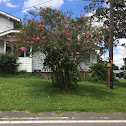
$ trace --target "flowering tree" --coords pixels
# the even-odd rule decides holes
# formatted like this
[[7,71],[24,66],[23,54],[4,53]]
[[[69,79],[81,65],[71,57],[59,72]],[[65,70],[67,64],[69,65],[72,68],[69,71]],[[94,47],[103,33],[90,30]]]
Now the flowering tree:
[[50,68],[53,72],[52,77],[53,83],[57,86],[62,89],[70,89],[70,88],[72,84],[76,84],[77,80],[77,76],[78,72],[77,67],[81,60],[86,56],[92,54],[90,53],[95,53],[95,46],[97,45],[104,44],[102,43],[107,44],[104,40],[105,36],[108,32],[108,29],[104,27],[95,28],[91,27],[91,21],[89,17],[83,17],[81,14],[80,17],[74,18],[72,18],[70,13],[63,13],[58,10],[49,8],[45,8],[40,8],[39,12],[37,13],[30,11],[28,12],[34,17],[31,19],[26,19],[24,20],[20,34],[16,34],[16,41],[12,43],[12,42],[9,43],[13,45],[12,46],[16,47],[16,51],[23,50],[26,48],[28,48],[32,47],[32,53],[39,51],[45,54],[46,56],[45,60],[44,61],[44,65],[45,65]]

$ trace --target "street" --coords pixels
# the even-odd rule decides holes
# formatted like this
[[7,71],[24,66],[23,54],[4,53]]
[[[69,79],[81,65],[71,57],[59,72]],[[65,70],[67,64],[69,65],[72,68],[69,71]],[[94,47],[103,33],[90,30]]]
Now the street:
[[0,121],[0,126],[126,126],[126,120],[45,120],[41,121],[40,119],[39,121],[33,120],[35,121],[31,120],[33,121]]

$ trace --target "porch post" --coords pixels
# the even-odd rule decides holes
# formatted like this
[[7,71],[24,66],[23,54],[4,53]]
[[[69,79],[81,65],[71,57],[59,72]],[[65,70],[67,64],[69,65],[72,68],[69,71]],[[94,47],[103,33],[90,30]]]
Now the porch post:
[[4,55],[6,52],[6,39],[4,39]]
[[32,51],[32,45],[30,48],[30,58],[32,58],[32,53],[31,55]]

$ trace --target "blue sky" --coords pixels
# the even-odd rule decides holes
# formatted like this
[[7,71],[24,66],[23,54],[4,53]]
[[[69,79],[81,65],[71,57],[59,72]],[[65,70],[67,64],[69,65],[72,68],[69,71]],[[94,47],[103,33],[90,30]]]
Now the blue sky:
[[[33,9],[32,6],[38,5],[35,7],[51,6],[52,8],[56,8],[66,12],[68,10],[72,10],[74,14],[73,16],[75,17],[81,15],[79,14],[85,15],[84,8],[84,6],[89,4],[91,2],[86,2],[82,0],[0,0],[0,10],[1,10],[12,15],[17,17],[21,19],[23,19],[25,14],[27,14],[27,10]],[[119,47],[114,48],[114,63],[119,66],[121,67],[123,64],[123,58],[126,57],[126,48],[125,48],[121,46],[117,46]],[[123,43],[126,43],[126,39],[121,39],[120,41],[120,45]],[[106,53],[105,58],[105,60],[107,56],[108,58],[108,53]],[[99,25],[100,23],[99,22],[95,23],[95,24]],[[86,14],[89,15],[91,14]],[[102,57],[104,57],[103,55]],[[29,9],[26,9],[27,8]]]
[[[74,16],[79,16],[81,14],[85,14],[84,11],[84,6],[89,4],[91,2],[86,2],[82,0],[0,0],[0,10],[1,10],[19,18],[23,19],[23,18],[26,13],[25,14],[26,10],[27,10],[33,9],[32,8],[32,6],[38,5],[35,7],[45,6],[49,6],[49,5],[53,7],[54,8],[55,8],[59,9],[63,11],[72,10],[74,14]],[[21,10],[24,9],[25,9],[25,10]],[[28,9],[26,9],[27,7]]]

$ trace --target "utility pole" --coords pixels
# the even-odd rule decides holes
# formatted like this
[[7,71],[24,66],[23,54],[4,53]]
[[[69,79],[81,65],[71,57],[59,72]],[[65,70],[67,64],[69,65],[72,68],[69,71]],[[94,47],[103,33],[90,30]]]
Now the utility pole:
[[109,41],[110,39],[109,46],[109,57],[108,72],[108,87],[109,89],[113,89],[113,43],[114,29],[114,0],[110,0],[110,28],[111,26],[110,32],[110,36],[108,37],[110,37]]

